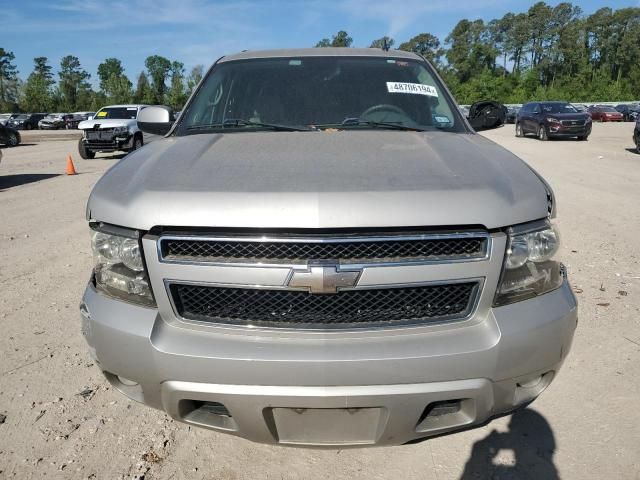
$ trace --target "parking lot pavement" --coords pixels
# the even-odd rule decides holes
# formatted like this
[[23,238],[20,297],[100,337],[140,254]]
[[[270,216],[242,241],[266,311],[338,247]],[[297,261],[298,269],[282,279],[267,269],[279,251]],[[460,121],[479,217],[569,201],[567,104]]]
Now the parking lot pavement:
[[[76,140],[46,142],[6,149],[0,167],[0,417],[0,478],[135,478],[280,479],[469,479],[473,478],[586,479],[640,479],[640,241],[640,156],[630,151],[633,124],[596,124],[589,142],[565,141],[541,142],[532,138],[514,138],[512,125],[484,134],[522,157],[547,178],[555,190],[559,205],[558,223],[562,234],[561,254],[580,303],[580,319],[572,351],[556,381],[529,409],[474,430],[410,446],[359,450],[305,450],[254,444],[237,438],[188,427],[171,421],[165,414],[131,402],[108,386],[89,356],[79,330],[78,304],[91,268],[88,231],[84,217],[87,196],[93,184],[117,159],[103,155],[95,160],[79,160]],[[72,153],[79,175],[67,178],[64,174],[66,155]]]

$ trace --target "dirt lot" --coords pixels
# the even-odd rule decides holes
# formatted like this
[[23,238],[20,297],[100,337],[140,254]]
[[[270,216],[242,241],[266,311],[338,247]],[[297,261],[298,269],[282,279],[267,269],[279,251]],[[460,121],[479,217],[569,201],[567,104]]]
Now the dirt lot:
[[[640,156],[630,151],[632,124],[596,124],[589,142],[516,139],[511,125],[485,134],[523,157],[550,181],[560,202],[558,223],[563,234],[562,256],[580,302],[580,320],[573,349],[559,377],[534,405],[520,414],[495,421],[483,428],[410,446],[380,449],[331,451],[301,450],[261,445],[175,423],[163,413],[135,404],[111,389],[91,361],[79,329],[78,304],[91,268],[88,231],[84,218],[85,201],[93,184],[117,159],[105,157],[90,161],[78,160],[75,140],[35,143],[5,150],[0,168],[0,472],[0,478],[114,478],[299,479],[423,479],[487,478],[640,479],[640,164]],[[64,175],[66,154],[72,153],[80,175],[71,178]]]

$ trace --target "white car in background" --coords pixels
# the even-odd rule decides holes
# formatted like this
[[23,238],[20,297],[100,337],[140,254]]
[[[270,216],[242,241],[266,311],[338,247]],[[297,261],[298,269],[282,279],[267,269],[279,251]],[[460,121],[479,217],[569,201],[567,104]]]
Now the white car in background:
[[111,152],[118,151],[129,152],[142,147],[144,143],[143,134],[138,128],[137,117],[139,113],[147,105],[130,104],[132,105],[118,105],[106,106],[102,108],[87,120],[83,121],[77,127],[83,131],[83,136],[79,141],[79,154],[84,159],[93,159],[98,152]]

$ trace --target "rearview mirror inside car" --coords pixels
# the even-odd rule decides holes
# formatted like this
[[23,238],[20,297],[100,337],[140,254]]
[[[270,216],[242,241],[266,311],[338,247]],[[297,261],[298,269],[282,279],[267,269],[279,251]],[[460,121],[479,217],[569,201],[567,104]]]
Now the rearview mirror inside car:
[[149,106],[140,111],[137,117],[138,128],[145,133],[160,135],[166,135],[173,125],[171,112],[169,108],[164,106]]

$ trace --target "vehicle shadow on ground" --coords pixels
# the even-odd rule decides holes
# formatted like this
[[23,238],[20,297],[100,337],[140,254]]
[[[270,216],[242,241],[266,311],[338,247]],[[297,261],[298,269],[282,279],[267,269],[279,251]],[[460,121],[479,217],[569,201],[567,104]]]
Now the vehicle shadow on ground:
[[10,147],[6,145],[0,145],[0,149],[11,149],[28,146],[33,146],[38,144],[35,143],[21,143],[13,147]]
[[626,151],[638,155],[636,154],[640,154],[640,152],[635,148],[625,148]]
[[128,154],[125,153],[118,153],[120,154],[106,155],[97,156],[92,160],[119,160],[123,158]]
[[512,415],[508,432],[499,432],[494,430],[484,438],[474,443],[471,455],[459,480],[501,479],[532,479],[559,480],[559,475],[553,461],[556,445],[552,429],[544,417],[534,410],[528,408],[516,412]]
[[8,175],[0,176],[0,191],[10,188],[22,185],[36,182],[58,176],[61,174],[52,174],[48,173],[46,174],[12,174]]

